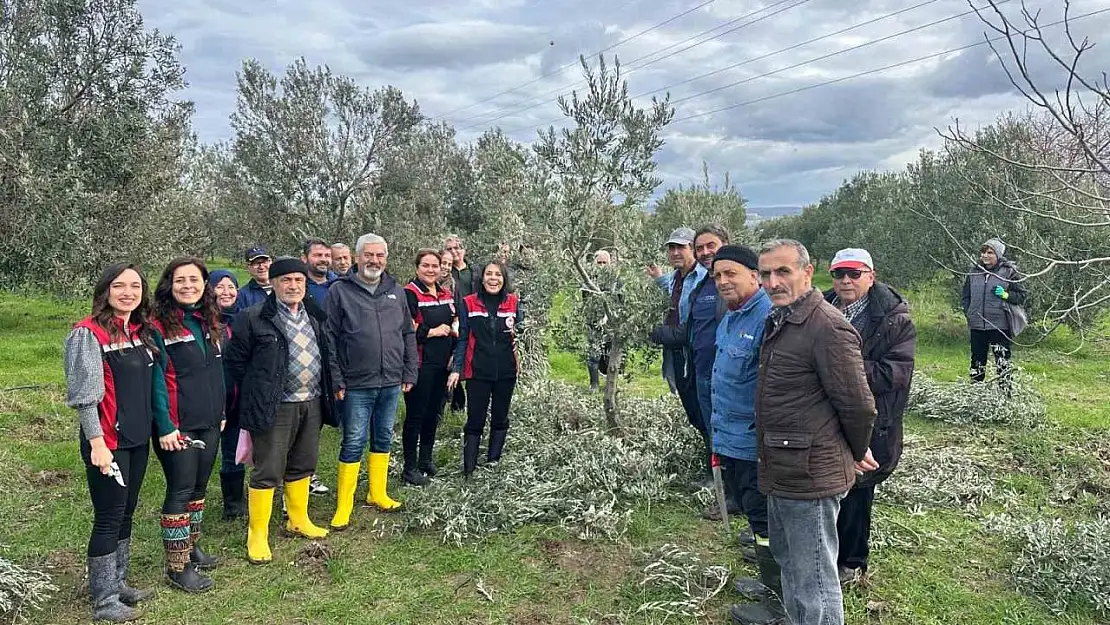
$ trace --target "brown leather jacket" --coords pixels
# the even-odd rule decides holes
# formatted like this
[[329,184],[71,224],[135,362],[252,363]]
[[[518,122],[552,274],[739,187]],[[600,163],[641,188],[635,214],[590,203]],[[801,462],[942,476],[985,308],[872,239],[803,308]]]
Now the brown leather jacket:
[[756,407],[756,426],[759,444],[759,487],[764,494],[791,499],[816,499],[846,493],[855,483],[854,463],[863,458],[867,450],[876,413],[874,400],[866,379],[861,353],[861,337],[840,311],[825,301],[820,291],[814,289],[794,303],[792,312],[779,327],[769,318],[761,351]]

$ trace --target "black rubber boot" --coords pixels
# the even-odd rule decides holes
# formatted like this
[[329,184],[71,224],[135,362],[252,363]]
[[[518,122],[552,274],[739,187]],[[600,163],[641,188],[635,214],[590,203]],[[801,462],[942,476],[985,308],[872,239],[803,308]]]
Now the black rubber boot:
[[244,494],[245,471],[226,474],[220,473],[221,488],[223,499],[223,520],[230,520],[246,518],[247,509]]
[[738,532],[737,539],[738,544],[742,547],[753,547],[756,543],[754,534],[750,526]]
[[200,593],[209,591],[215,583],[209,578],[201,574],[197,568],[190,563],[185,566],[181,571],[174,571],[167,568],[167,579],[172,586],[189,593]]
[[89,558],[87,563],[88,569],[90,593],[92,598],[93,618],[96,621],[123,622],[134,620],[140,616],[139,612],[120,601],[119,582],[117,563],[117,553],[113,553]]
[[190,553],[190,562],[201,570],[210,570],[215,568],[218,564],[218,558],[207,554],[200,549],[198,545],[194,544]]
[[119,580],[119,598],[121,602],[129,606],[134,606],[138,603],[153,598],[155,594],[154,589],[137,589],[129,586],[126,580],[129,569],[130,553],[130,538],[119,541],[116,553],[117,576]]
[[434,477],[437,472],[437,468],[434,462],[434,457],[433,453],[434,447],[434,443],[427,443],[421,442],[419,452],[418,469],[425,475],[429,477]]
[[596,364],[590,363],[588,366],[590,389],[595,392],[599,390],[600,376],[598,367]]
[[477,464],[478,453],[480,442],[480,435],[465,434],[463,446],[463,471],[464,477],[469,478],[473,472]]
[[487,453],[487,462],[494,463],[499,461],[502,455],[507,435],[507,430],[491,430],[489,437],[489,445]]
[[[789,621],[781,601],[782,594],[781,583],[781,570],[771,553],[770,548],[762,545],[756,545],[756,552],[761,584],[765,588],[764,593],[759,599],[759,603],[733,606],[730,611],[730,616],[733,622],[743,625],[787,625]],[[740,590],[738,581],[736,590]]]
[[403,465],[402,480],[409,484],[420,486],[424,486],[428,483],[428,479],[417,469],[417,452],[415,440],[403,441]]

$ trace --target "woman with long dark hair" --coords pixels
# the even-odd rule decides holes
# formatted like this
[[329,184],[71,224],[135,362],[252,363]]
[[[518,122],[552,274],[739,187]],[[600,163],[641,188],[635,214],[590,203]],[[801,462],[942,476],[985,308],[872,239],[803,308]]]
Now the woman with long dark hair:
[[438,285],[441,274],[441,254],[435,250],[425,248],[418,251],[415,258],[416,276],[405,288],[407,302],[415,326],[419,366],[416,386],[405,396],[406,412],[402,437],[404,461],[403,480],[413,485],[425,485],[437,472],[433,457],[435,437],[445,395],[449,364],[454,347],[455,302],[452,292]]
[[[220,479],[223,502],[223,520],[240,519],[246,517],[245,485],[245,466],[236,462],[236,453],[240,432],[236,388],[225,369],[225,425],[220,437]],[[208,283],[215,293],[216,301],[219,307],[225,343],[230,339],[232,322],[240,309],[238,297],[239,284],[237,278],[230,270],[219,269],[211,272],[208,278]]]
[[487,458],[489,463],[496,463],[501,457],[509,427],[508,413],[520,368],[516,348],[516,330],[523,321],[524,312],[516,294],[512,292],[509,271],[503,262],[496,260],[485,264],[476,275],[474,292],[462,300],[458,311],[459,327],[452,372],[448,379],[448,388],[452,389],[462,380],[467,380],[467,420],[464,429],[463,472],[468,478],[476,466],[479,446],[488,413],[490,424]]
[[166,575],[171,585],[187,592],[203,592],[212,588],[213,581],[199,572],[216,567],[216,559],[204,553],[198,545],[205,506],[206,491],[218,448],[226,398],[222,354],[224,332],[215,292],[207,283],[208,271],[201,258],[181,257],[172,261],[164,271],[155,290],[153,321],[164,343],[163,358],[170,420],[179,432],[184,449],[161,446],[155,450],[166,478],[166,492],[162,508],[161,527],[166,559]]
[[177,439],[168,415],[161,364],[155,334],[147,319],[150,307],[146,281],[136,265],[126,263],[114,263],[106,267],[94,288],[91,314],[76,324],[65,340],[63,354],[68,406],[76,409],[80,422],[80,449],[94,512],[93,528],[87,549],[89,582],[94,619],[121,623],[139,617],[134,605],[153,596],[153,591],[133,589],[125,583],[129,566],[132,519],[147,466],[152,430],[172,445]]

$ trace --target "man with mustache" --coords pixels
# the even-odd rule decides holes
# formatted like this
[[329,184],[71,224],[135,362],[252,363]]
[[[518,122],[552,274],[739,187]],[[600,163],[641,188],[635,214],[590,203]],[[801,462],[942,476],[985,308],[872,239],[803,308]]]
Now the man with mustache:
[[366,233],[356,242],[357,273],[339,278],[330,287],[326,303],[328,338],[334,346],[331,362],[335,399],[343,402],[342,439],[339,454],[337,508],[331,524],[334,530],[346,529],[349,525],[362,457],[369,439],[370,450],[368,464],[369,491],[366,503],[388,512],[400,508],[401,504],[386,494],[390,450],[394,421],[402,393],[408,393],[417,381],[418,356],[415,329],[403,289],[387,272],[388,246],[383,237]]
[[[860,335],[850,322],[812,286],[813,267],[806,247],[795,240],[777,239],[762,246],[757,264],[763,288],[774,304],[765,326],[760,356],[755,409],[758,452],[758,485],[767,498],[771,558],[760,558],[758,564],[762,583],[776,592],[781,581],[781,595],[786,615],[796,625],[843,625],[843,602],[837,567],[838,549],[837,517],[842,499],[855,483],[857,475],[878,469],[868,449],[876,411],[862,361]],[[763,599],[773,611],[774,597]],[[785,617],[767,622],[786,622]]]
[[352,257],[350,248],[345,243],[335,243],[331,245],[331,270],[339,276],[344,276],[351,272],[352,265]]

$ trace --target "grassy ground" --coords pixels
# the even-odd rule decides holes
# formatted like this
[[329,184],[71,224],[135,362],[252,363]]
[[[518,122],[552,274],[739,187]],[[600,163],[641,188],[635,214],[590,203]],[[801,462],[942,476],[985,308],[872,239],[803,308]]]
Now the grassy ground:
[[[206,523],[205,547],[222,558],[214,590],[200,599],[187,597],[160,583],[161,550],[156,519],[164,482],[153,460],[136,514],[133,582],[159,588],[159,597],[149,605],[144,623],[640,623],[693,621],[635,612],[643,602],[677,596],[639,586],[644,551],[672,542],[693,549],[707,561],[747,572],[721,528],[698,518],[695,503],[639,508],[624,543],[583,542],[550,528],[535,526],[462,548],[443,545],[432,534],[382,538],[374,535],[375,512],[358,508],[352,530],[327,538],[325,553],[314,551],[307,541],[272,532],[275,563],[257,568],[244,561],[244,523],[221,521],[215,513]],[[61,340],[70,324],[82,315],[84,305],[0,295],[0,463],[0,556],[51,572],[61,590],[43,613],[28,615],[33,623],[87,623],[89,611],[81,590],[84,547],[92,516],[76,447],[77,424],[62,395]],[[1057,617],[1037,600],[1015,592],[1007,574],[1014,546],[983,530],[978,518],[993,509],[913,508],[886,503],[876,509],[877,532],[898,538],[875,549],[871,583],[846,592],[848,623],[997,625],[1093,624],[1104,621],[1083,607]],[[998,477],[1027,509],[1076,518],[1103,508],[1100,499],[1082,495],[1069,506],[1058,504],[1056,475],[1098,470],[1098,460],[1083,451],[1082,441],[1104,438],[1110,423],[1110,387],[1106,353],[1089,347],[1071,356],[1060,355],[1068,337],[1016,354],[1048,398],[1051,426],[1036,432],[988,431],[950,426],[911,417],[906,428],[931,443],[959,445],[975,440],[1009,450],[1016,464]],[[966,374],[967,354],[962,323],[937,295],[912,296],[922,336],[918,367],[936,378],[955,379]],[[585,385],[585,371],[576,354],[554,353],[552,374]],[[334,484],[336,435],[327,428],[319,473]],[[666,391],[656,371],[639,371],[630,390],[649,394]],[[732,597],[728,589],[710,603],[706,623],[724,623]],[[330,519],[334,498],[312,499],[312,514],[319,524]],[[442,436],[451,441],[461,425],[456,416],[448,420]],[[219,507],[218,481],[213,479],[209,502]],[[480,582],[493,601],[477,590]]]

